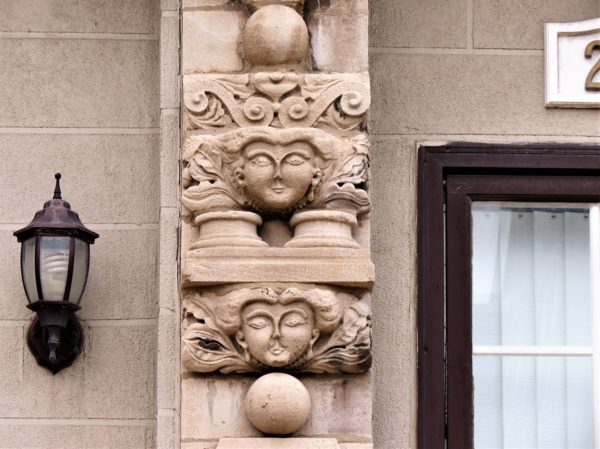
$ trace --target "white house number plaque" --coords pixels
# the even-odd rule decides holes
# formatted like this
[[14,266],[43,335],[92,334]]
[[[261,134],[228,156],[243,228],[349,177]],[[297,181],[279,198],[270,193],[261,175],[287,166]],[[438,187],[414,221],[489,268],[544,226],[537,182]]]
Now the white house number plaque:
[[600,18],[580,22],[568,23],[548,23],[545,27],[546,98],[546,107],[577,108],[600,108]]

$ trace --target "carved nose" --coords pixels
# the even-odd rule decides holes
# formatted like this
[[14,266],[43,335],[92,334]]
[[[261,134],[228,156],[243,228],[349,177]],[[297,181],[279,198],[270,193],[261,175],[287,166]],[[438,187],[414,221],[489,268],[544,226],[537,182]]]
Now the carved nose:
[[279,339],[280,337],[280,332],[279,327],[276,326],[273,331],[272,336],[271,334],[271,339]]
[[277,164],[275,166],[275,171],[273,177],[276,180],[280,180],[282,179],[280,171],[280,166],[281,165]]

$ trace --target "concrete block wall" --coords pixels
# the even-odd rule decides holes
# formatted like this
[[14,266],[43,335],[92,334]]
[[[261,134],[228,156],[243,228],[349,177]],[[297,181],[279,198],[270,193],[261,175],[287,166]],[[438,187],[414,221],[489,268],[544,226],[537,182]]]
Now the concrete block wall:
[[306,19],[310,35],[311,55],[314,70],[325,72],[368,72],[368,1],[362,0],[307,0],[305,4]]
[[544,108],[544,84],[543,23],[548,22],[567,22],[597,18],[600,14],[600,0],[426,0],[370,0],[370,67],[373,101],[370,122],[373,174],[372,250],[378,276],[373,296],[375,375],[374,426],[376,449],[416,448],[416,337],[416,215],[416,187],[417,149],[420,143],[456,141],[491,142],[583,142],[598,143],[600,136],[600,110],[548,109]]
[[[0,366],[0,448],[87,449],[112,448],[145,449],[155,447],[156,407],[156,347],[159,285],[160,187],[159,21],[160,7],[158,0],[70,0],[24,1],[1,0],[0,5],[0,153],[3,165],[0,174],[0,315]],[[85,327],[85,349],[73,366],[55,375],[37,366],[24,341],[31,317],[21,283],[19,268],[19,246],[11,232],[27,224],[53,192],[53,173],[63,172],[63,194],[87,225],[102,236],[92,248],[90,277],[79,315]]]
[[195,45],[183,45],[181,57],[181,70],[183,75],[198,73],[218,73],[241,72],[245,68],[240,51],[242,31],[248,16],[245,8],[239,1],[223,0],[182,0],[182,42],[193,42]]

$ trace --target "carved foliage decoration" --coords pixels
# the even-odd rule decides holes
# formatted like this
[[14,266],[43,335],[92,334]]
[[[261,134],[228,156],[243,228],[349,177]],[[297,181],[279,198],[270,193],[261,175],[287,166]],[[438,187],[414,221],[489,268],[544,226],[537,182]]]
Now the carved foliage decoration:
[[209,293],[195,293],[184,301],[183,317],[182,360],[184,366],[188,371],[205,373],[214,372],[231,373],[277,371],[323,373],[359,373],[368,370],[371,364],[371,316],[368,304],[349,294],[337,292],[326,288],[293,288],[264,287],[260,288],[242,288],[221,296]]
[[366,84],[338,76],[273,72],[227,76],[187,76],[184,80],[184,102],[187,113],[187,126],[188,130],[221,128],[232,126],[246,127],[251,126],[271,126],[280,128],[311,127],[329,126],[339,130],[364,130],[366,114],[370,105],[370,91]]
[[248,127],[216,135],[197,135],[189,137],[185,144],[183,158],[184,162],[182,203],[189,212],[196,216],[206,212],[251,209],[257,211],[284,214],[303,208],[343,210],[360,214],[368,212],[370,205],[367,189],[369,174],[369,148],[366,136],[359,134],[350,139],[343,139],[315,128],[289,129],[278,129],[266,127]]

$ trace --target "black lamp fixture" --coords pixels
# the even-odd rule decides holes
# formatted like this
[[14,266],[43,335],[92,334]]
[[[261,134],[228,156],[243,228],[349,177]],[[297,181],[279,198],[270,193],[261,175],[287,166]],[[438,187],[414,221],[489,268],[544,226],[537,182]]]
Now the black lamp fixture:
[[78,304],[85,289],[89,267],[89,247],[99,235],[85,227],[68,202],[62,200],[59,181],[62,176],[57,172],[53,199],[45,203],[43,209],[37,212],[30,224],[14,233],[21,245],[21,269],[22,279],[28,302],[27,307],[38,314],[28,329],[27,344],[38,364],[50,370],[55,374],[62,369],[71,365],[82,349],[84,336],[82,327],[75,313],[80,308]]

